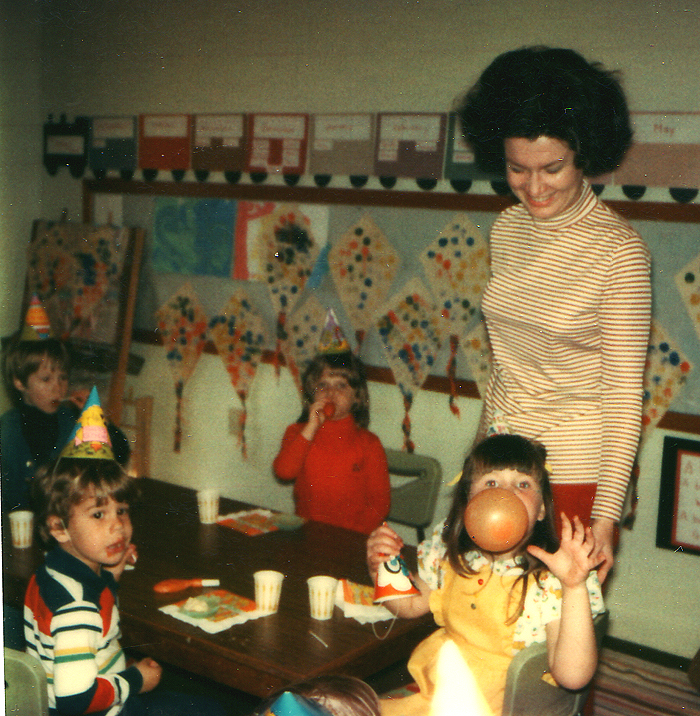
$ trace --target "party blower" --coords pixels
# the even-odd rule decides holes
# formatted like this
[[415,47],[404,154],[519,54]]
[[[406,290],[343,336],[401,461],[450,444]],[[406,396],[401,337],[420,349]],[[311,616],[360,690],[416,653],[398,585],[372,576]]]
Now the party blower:
[[467,532],[476,545],[487,552],[499,553],[514,549],[522,540],[527,532],[529,521],[527,511],[523,502],[511,491],[501,488],[490,488],[478,493],[470,500],[465,509],[464,522]]
[[378,569],[375,586],[374,599],[374,603],[380,603],[388,600],[412,596],[420,593],[411,579],[409,571],[403,559],[399,556],[395,556],[380,565]]
[[186,579],[172,578],[163,580],[154,585],[153,590],[159,593],[171,593],[181,591],[191,587],[217,587],[221,584],[219,579],[206,579],[200,578]]

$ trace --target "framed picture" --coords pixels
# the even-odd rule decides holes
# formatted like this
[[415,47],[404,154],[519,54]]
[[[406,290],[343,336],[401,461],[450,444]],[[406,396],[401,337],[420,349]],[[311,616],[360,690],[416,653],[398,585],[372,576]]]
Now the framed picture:
[[661,474],[661,483],[657,529],[657,546],[675,551],[700,555],[700,441],[679,438],[668,436],[664,440]]

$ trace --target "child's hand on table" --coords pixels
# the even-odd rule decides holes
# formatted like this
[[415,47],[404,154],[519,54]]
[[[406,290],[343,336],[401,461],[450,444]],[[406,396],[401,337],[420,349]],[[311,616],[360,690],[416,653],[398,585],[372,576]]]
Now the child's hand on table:
[[562,514],[562,531],[559,550],[553,554],[533,545],[528,546],[528,552],[542,561],[554,576],[558,578],[564,588],[577,587],[584,584],[590,572],[597,567],[602,558],[595,548],[596,544],[590,528],[585,529],[580,519],[576,515],[571,522],[566,515]]
[[162,667],[154,660],[147,657],[138,662],[135,663],[136,668],[140,671],[143,679],[143,684],[139,693],[145,693],[151,691],[159,684],[162,674]]

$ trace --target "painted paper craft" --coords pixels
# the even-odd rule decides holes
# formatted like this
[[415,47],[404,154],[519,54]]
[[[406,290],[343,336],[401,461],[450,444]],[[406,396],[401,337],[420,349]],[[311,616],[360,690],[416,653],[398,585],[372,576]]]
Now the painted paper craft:
[[266,276],[270,298],[277,317],[276,334],[275,364],[278,371],[282,343],[286,338],[286,321],[299,299],[314,266],[319,251],[313,235],[310,219],[295,205],[280,205],[270,214],[264,218],[260,238],[266,258],[265,266]]
[[198,362],[207,340],[207,317],[190,283],[186,282],[156,313],[157,329],[163,337],[163,342],[167,351],[166,356],[175,381],[176,405],[176,421],[174,439],[174,451],[179,452],[181,447],[182,433],[182,406],[184,385],[191,376]]
[[378,310],[385,300],[400,265],[400,257],[369,215],[365,215],[341,237],[339,241],[332,246],[328,258],[330,271],[339,297],[355,331],[357,345],[356,352],[360,353],[363,341],[367,331],[374,325]]
[[478,228],[472,223],[466,214],[456,216],[442,229],[437,238],[421,255],[421,260],[428,284],[435,296],[438,309],[449,325],[450,356],[447,367],[447,375],[450,385],[449,406],[454,415],[460,416],[456,400],[456,362],[458,349],[475,317],[489,274],[489,253],[487,244]]
[[676,284],[694,328],[699,339],[700,339],[700,253],[686,265],[676,276]]
[[250,299],[244,290],[238,290],[231,297],[221,313],[212,317],[209,323],[209,334],[223,362],[242,405],[239,430],[239,441],[243,457],[247,458],[245,431],[247,415],[246,403],[252,381],[255,376],[264,349],[268,341],[263,320]]
[[48,314],[53,332],[58,337],[114,344],[116,340],[121,290],[120,282],[128,245],[128,230],[107,225],[97,227],[71,222],[36,221],[28,253],[27,287],[30,294],[36,294]]
[[236,216],[236,201],[224,199],[200,199],[180,197],[160,197],[155,199],[152,238],[151,265],[155,272],[213,276],[228,279],[233,273],[232,264],[239,259],[234,254],[234,228]]
[[480,396],[484,399],[491,371],[492,361],[492,356],[490,344],[484,321],[480,320],[477,324],[465,337],[461,342],[461,347],[466,357],[471,376],[477,386]]
[[652,320],[644,377],[643,396],[642,429],[641,440],[644,441],[668,410],[675,397],[682,389],[693,366],[677,345],[669,338],[662,325],[657,320]]
[[402,428],[404,435],[404,449],[408,452],[413,452],[414,446],[410,438],[410,421],[409,412],[416,392],[423,384],[428,376],[433,365],[445,334],[445,326],[441,324],[442,319],[425,286],[419,279],[413,279],[400,293],[396,294],[383,311],[377,326],[391,370],[403,396],[405,412]]
[[319,341],[325,323],[326,311],[315,296],[311,295],[299,305],[286,322],[285,338],[280,346],[287,366],[301,395],[303,393],[301,381],[301,377],[310,362],[318,352]]

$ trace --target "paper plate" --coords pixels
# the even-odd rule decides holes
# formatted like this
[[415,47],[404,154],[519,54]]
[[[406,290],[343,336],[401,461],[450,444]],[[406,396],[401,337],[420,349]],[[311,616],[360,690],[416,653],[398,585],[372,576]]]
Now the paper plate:
[[207,618],[216,613],[220,605],[220,601],[219,597],[212,596],[214,597],[200,596],[202,597],[192,598],[207,604],[207,609],[203,610],[187,609],[184,604],[180,609],[182,613],[192,618]]
[[302,526],[306,521],[305,519],[295,514],[283,513],[276,513],[270,516],[270,521],[282,530],[293,530]]

